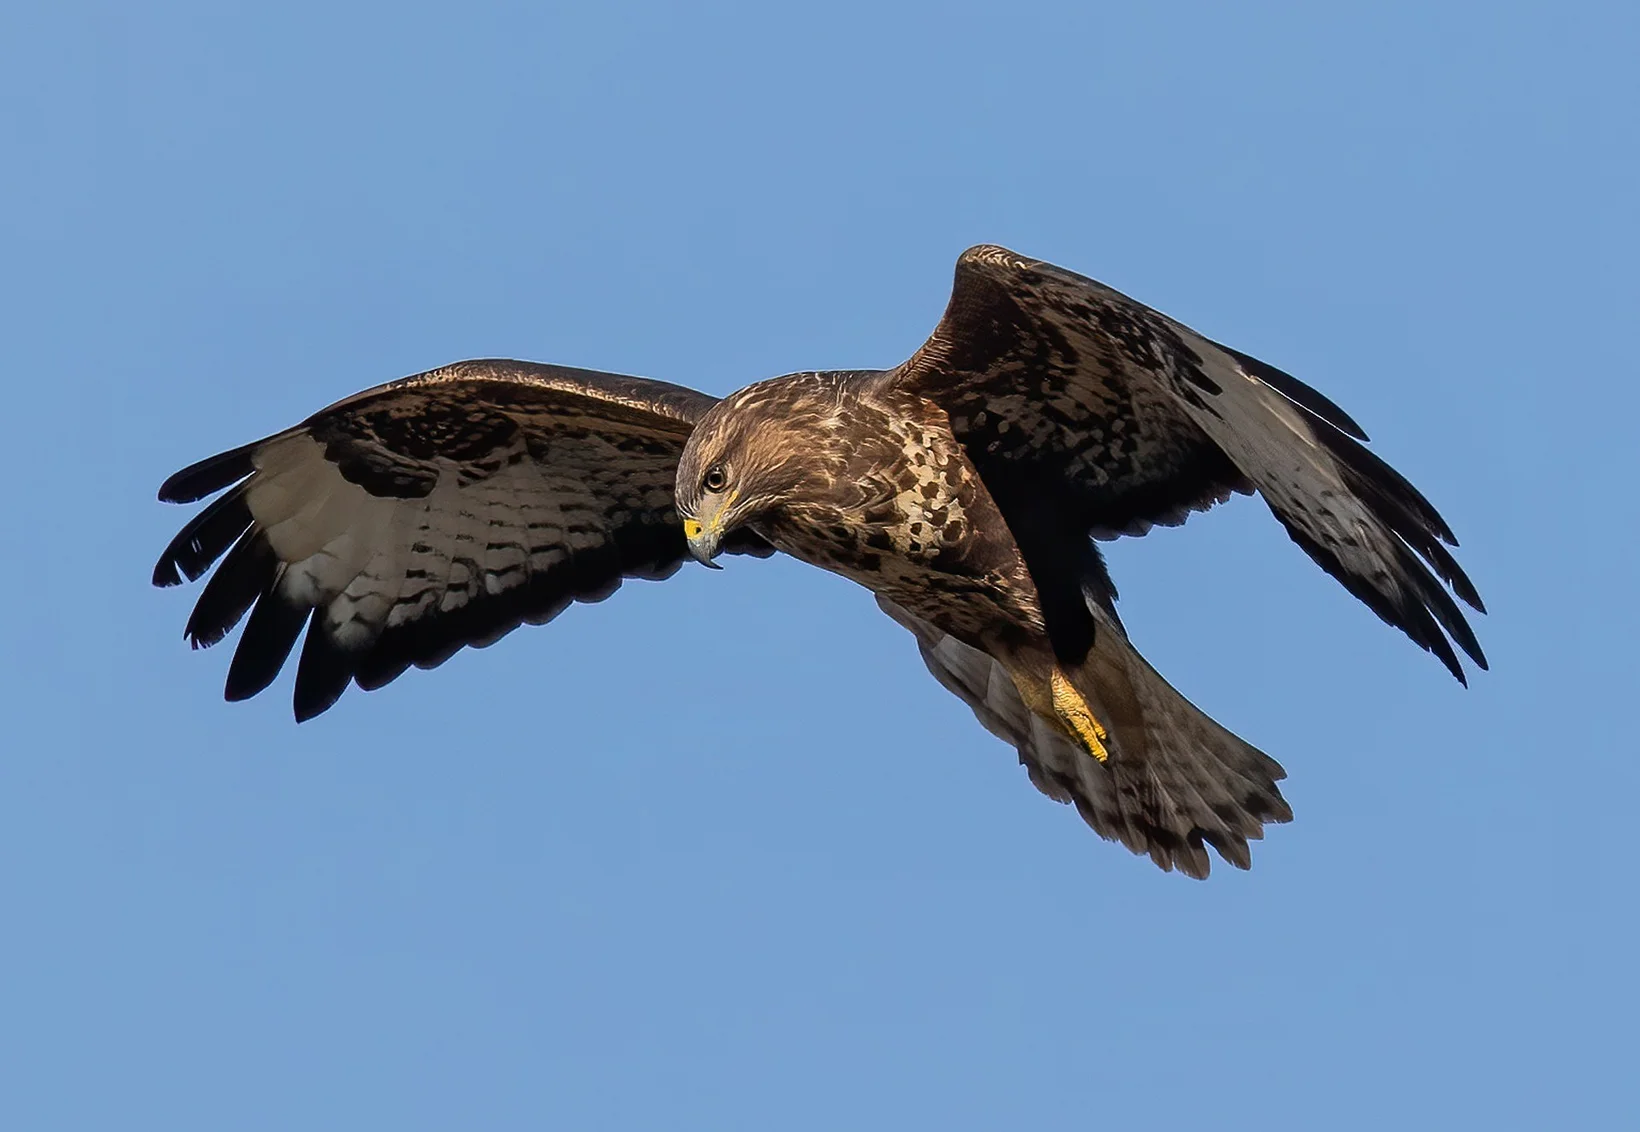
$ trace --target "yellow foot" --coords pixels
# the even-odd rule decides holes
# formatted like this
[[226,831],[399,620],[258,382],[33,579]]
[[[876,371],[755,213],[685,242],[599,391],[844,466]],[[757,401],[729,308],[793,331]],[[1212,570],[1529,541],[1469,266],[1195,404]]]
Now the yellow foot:
[[1075,689],[1059,667],[1055,666],[1052,671],[1050,681],[1053,706],[1060,718],[1080,741],[1086,751],[1101,763],[1106,762],[1109,756],[1103,742],[1108,736],[1106,730],[1098,721],[1084,698]]

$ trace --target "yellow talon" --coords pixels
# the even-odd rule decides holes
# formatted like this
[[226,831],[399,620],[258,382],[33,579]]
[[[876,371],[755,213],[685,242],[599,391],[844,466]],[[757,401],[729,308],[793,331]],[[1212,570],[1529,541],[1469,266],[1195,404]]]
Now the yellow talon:
[[1103,741],[1109,737],[1107,731],[1098,721],[1086,701],[1075,689],[1059,667],[1055,666],[1051,673],[1050,682],[1053,706],[1061,719],[1080,741],[1089,754],[1102,763],[1108,761],[1109,755]]

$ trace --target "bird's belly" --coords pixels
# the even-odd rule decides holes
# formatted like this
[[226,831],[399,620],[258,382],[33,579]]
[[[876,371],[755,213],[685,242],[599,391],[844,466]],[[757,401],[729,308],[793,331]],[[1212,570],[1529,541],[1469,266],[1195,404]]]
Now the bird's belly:
[[908,553],[884,538],[874,538],[868,527],[860,537],[847,539],[828,533],[771,529],[758,531],[779,550],[809,564],[844,577],[901,606],[953,636],[976,647],[1002,639],[1043,633],[1044,623],[1036,595],[1028,580],[1014,577],[1014,572],[975,568],[972,562],[944,547],[926,545]]

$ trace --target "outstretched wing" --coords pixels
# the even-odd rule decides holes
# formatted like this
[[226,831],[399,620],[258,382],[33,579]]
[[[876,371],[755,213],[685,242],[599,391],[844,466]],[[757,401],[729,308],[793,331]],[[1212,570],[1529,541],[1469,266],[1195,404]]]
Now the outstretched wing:
[[941,407],[1014,530],[1034,575],[1052,576],[1053,565],[1031,559],[1045,541],[1030,537],[1031,526],[1050,521],[1104,538],[1175,523],[1238,492],[1259,491],[1290,535],[1314,560],[1383,618],[1440,658],[1460,681],[1465,680],[1453,641],[1482,669],[1487,662],[1462,612],[1437,577],[1474,609],[1484,611],[1479,596],[1446,547],[1457,543],[1439,514],[1411,484],[1363,446],[1364,431],[1330,400],[1289,375],[1222,345],[1093,280],[995,246],[979,246],[959,257],[949,308],[927,344],[881,380],[929,398]]
[[[464,646],[490,644],[521,623],[544,624],[573,601],[601,601],[629,577],[664,579],[677,570],[687,549],[672,502],[677,461],[695,421],[716,399],[688,389],[639,378],[513,361],[465,361],[343,399],[289,430],[198,463],[169,478],[159,491],[161,501],[190,502],[229,489],[191,520],[165,550],[153,574],[156,586],[197,579],[222,557],[193,610],[185,634],[197,648],[213,645],[251,612],[227,675],[226,697],[238,701],[269,686],[307,625],[293,696],[296,716],[304,720],[329,708],[352,680],[368,690],[384,685],[411,665],[433,668]],[[729,549],[770,554],[767,545],[748,537]]]

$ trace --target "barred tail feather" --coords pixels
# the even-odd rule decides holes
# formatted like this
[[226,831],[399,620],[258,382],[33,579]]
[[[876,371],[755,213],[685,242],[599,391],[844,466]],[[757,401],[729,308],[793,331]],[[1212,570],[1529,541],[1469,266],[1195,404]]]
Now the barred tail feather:
[[1264,824],[1289,822],[1293,815],[1277,784],[1286,776],[1281,765],[1216,722],[1175,689],[1116,631],[1101,631],[1086,662],[1068,674],[1109,731],[1110,760],[1100,765],[1075,748],[1081,759],[1067,768],[1061,755],[1046,771],[1068,784],[1086,784],[1074,800],[1083,817],[1106,838],[1114,835],[1135,852],[1148,853],[1158,866],[1204,879],[1211,863],[1203,846],[1212,846],[1225,861],[1244,870],[1252,865],[1248,842],[1262,839]]
[[1151,859],[1162,869],[1204,879],[1210,871],[1209,846],[1238,869],[1251,867],[1250,841],[1262,839],[1264,824],[1290,821],[1293,815],[1276,784],[1286,775],[1280,765],[1206,716],[1163,679],[1118,631],[1103,631],[1087,661],[1068,675],[1109,731],[1110,759],[1102,764],[1086,752],[1054,720],[1032,711],[1003,662],[946,634],[902,608],[880,599],[885,612],[916,634],[925,663],[939,682],[969,705],[986,728],[1015,747],[1034,785],[1054,800],[1073,805],[1095,832]]

